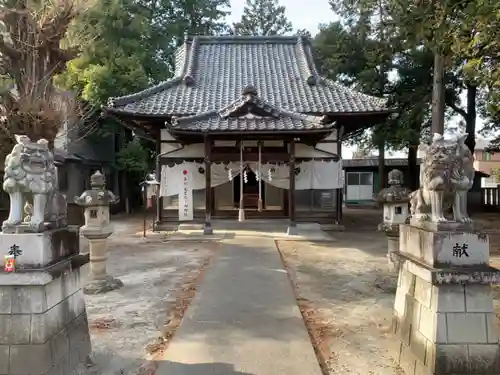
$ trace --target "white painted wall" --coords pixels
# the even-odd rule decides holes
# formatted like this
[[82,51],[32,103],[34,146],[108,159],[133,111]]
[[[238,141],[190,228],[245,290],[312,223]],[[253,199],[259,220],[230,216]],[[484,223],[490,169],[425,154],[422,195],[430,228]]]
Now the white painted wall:
[[337,149],[337,130],[333,130],[331,134],[324,139],[324,141],[336,141],[332,143],[318,143],[315,148],[325,151],[329,153],[337,154],[338,150]]
[[[333,143],[317,144],[316,147],[321,150],[315,150],[314,147],[307,145],[298,143],[295,147],[296,148],[295,153],[297,158],[315,158],[330,157],[332,156],[329,152],[336,154],[337,148],[337,144]],[[328,152],[321,151],[323,150]]]
[[204,144],[200,143],[201,144],[192,144],[183,146],[182,144],[162,143],[161,146],[161,150],[162,154],[168,152],[172,152],[165,156],[167,158],[199,158],[204,158],[205,151],[204,148]]
[[175,140],[172,136],[168,131],[167,129],[162,129],[161,132],[161,138],[162,142],[163,140],[167,141],[171,141]]
[[[172,153],[169,153],[167,157],[204,158],[204,145],[203,143],[187,145],[183,147],[180,143],[161,143],[161,154],[173,151]],[[333,154],[337,154],[337,142],[332,143],[319,143],[316,145],[317,151],[313,147],[305,144],[297,143],[296,146],[296,157],[301,158],[314,158],[329,157]],[[263,146],[270,147],[278,147],[283,145],[283,141],[265,141]],[[235,141],[216,141],[216,146],[227,147],[235,146]],[[162,129],[161,138],[163,140],[175,141],[166,129]],[[257,146],[257,141],[245,141],[244,144],[247,147]],[[336,140],[336,130],[325,139],[331,141]]]

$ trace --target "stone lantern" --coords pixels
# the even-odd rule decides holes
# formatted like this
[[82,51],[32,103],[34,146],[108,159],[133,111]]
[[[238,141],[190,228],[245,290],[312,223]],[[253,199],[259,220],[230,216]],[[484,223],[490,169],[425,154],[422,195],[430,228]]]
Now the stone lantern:
[[80,206],[84,207],[85,225],[80,228],[80,233],[89,240],[90,260],[90,283],[83,288],[85,294],[94,294],[103,293],[120,288],[123,284],[120,280],[108,275],[106,270],[107,250],[107,239],[113,232],[110,221],[109,205],[117,203],[120,199],[105,188],[105,177],[100,171],[96,171],[91,177],[91,189],[83,192],[80,197],[75,197],[74,202]]
[[388,256],[389,264],[398,269],[400,260],[396,257],[399,251],[399,225],[405,223],[409,216],[409,203],[411,190],[403,186],[403,174],[400,170],[394,169],[388,173],[388,181],[389,187],[381,190],[377,197],[377,202],[383,206],[383,221],[377,228],[385,233],[388,239]]

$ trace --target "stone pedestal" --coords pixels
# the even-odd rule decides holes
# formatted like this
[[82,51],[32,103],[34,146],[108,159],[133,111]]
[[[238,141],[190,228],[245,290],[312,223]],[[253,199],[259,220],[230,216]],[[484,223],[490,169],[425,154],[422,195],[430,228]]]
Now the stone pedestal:
[[393,323],[393,331],[400,343],[396,358],[407,375],[419,374],[454,374],[500,374],[500,350],[492,297],[490,291],[490,284],[500,281],[500,271],[488,266],[489,252],[487,236],[470,227],[455,225],[417,223],[413,225],[400,225],[401,244],[399,256],[402,261],[399,275]]
[[[89,260],[87,256],[76,255],[63,260],[57,261],[50,266],[31,270],[19,270],[13,273],[0,272],[0,375],[17,375],[21,374],[40,375],[52,375],[71,374],[79,363],[85,361],[91,350],[91,345],[84,298],[80,284],[80,267]],[[31,249],[27,249],[23,255],[29,253]]]
[[381,223],[378,228],[379,231],[383,231],[387,238],[388,248],[387,257],[389,269],[391,271],[398,272],[400,268],[399,247],[400,249],[399,230],[399,224],[395,224]]
[[203,234],[206,235],[213,235],[213,229],[210,222],[208,221],[206,221],[203,227]]
[[85,234],[89,241],[90,259],[90,282],[84,286],[83,290],[85,294],[94,294],[105,293],[119,288],[123,286],[123,282],[107,274],[106,266],[107,256],[107,238],[110,234],[100,235],[93,235]]
[[79,253],[79,230],[77,226],[69,226],[38,233],[0,233],[0,249],[3,249],[6,255],[13,246],[17,247],[21,253],[16,258],[16,269],[39,269],[52,264],[63,258],[69,257]]
[[294,236],[298,235],[298,229],[296,225],[289,225],[287,228],[287,235]]

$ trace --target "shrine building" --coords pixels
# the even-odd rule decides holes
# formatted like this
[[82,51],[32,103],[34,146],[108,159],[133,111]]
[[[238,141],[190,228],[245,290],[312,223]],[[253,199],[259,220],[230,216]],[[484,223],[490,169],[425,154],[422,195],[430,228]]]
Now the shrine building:
[[186,38],[176,54],[176,69],[174,78],[138,93],[110,99],[103,113],[116,119],[139,136],[155,140],[157,149],[157,175],[161,184],[157,216],[157,225],[182,222],[205,223],[205,233],[211,233],[211,218],[230,218],[241,221],[256,218],[289,218],[289,233],[294,233],[297,221],[316,222],[323,224],[339,224],[342,216],[343,177],[341,154],[341,141],[350,135],[384,121],[390,112],[385,105],[385,100],[362,94],[321,76],[314,63],[310,41],[300,36],[273,36],[267,37],[245,36],[195,36]]

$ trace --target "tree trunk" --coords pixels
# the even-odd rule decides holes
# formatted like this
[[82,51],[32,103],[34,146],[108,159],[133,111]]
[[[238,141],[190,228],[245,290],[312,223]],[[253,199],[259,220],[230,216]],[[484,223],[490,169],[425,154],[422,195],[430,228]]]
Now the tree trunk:
[[419,181],[419,175],[418,170],[417,159],[418,145],[410,145],[408,148],[408,153],[407,157],[408,165],[409,179],[407,186],[413,191],[418,189]]
[[472,153],[474,153],[475,146],[476,112],[477,88],[477,86],[467,83],[467,113],[465,121],[466,121],[466,131],[468,135],[465,143]]
[[444,56],[436,49],[434,52],[434,65],[433,82],[432,105],[432,124],[431,129],[432,133],[444,134],[444,121],[445,101],[444,78],[445,65],[444,62]]
[[385,171],[385,144],[384,140],[380,140],[378,144],[378,151],[379,153],[378,158],[378,162],[379,184],[379,190],[380,190],[386,187],[386,183],[387,177]]

